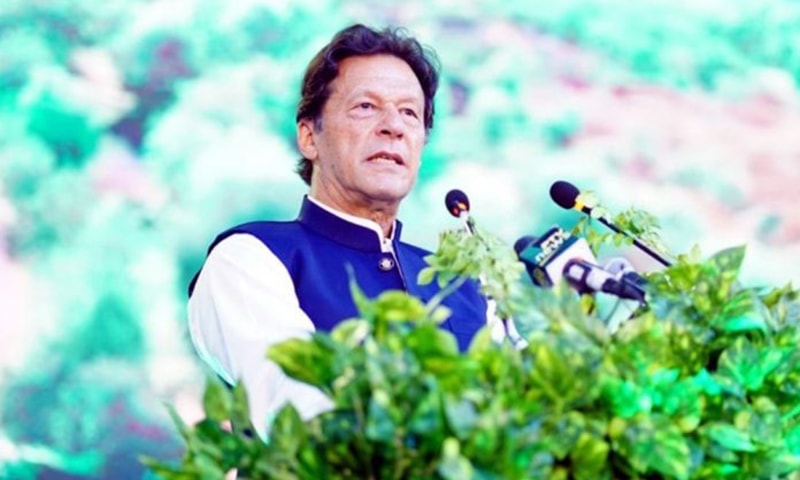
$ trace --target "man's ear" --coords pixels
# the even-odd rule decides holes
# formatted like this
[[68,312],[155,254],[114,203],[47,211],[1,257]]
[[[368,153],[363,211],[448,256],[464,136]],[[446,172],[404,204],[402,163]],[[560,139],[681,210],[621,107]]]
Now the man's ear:
[[318,153],[315,143],[314,130],[314,120],[300,120],[297,125],[297,142],[298,148],[303,157],[312,160],[316,160]]

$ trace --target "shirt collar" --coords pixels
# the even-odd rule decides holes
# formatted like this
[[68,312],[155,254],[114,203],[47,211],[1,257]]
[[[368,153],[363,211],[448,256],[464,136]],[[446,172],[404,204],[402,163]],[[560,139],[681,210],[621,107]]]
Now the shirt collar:
[[402,225],[400,221],[395,220],[390,237],[385,240],[381,228],[377,223],[367,219],[342,212],[306,195],[303,200],[300,213],[298,217],[299,222],[317,233],[346,246],[357,249],[367,251],[383,252],[392,250],[392,243],[400,239]]

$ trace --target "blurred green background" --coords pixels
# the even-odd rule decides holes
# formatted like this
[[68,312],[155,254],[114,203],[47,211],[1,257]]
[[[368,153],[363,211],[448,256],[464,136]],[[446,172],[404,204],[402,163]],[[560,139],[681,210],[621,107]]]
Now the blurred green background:
[[294,117],[300,80],[307,61],[337,30],[353,22],[403,25],[438,51],[444,69],[435,126],[426,151],[418,185],[401,210],[405,239],[435,249],[439,231],[458,226],[442,206],[445,193],[453,187],[468,192],[477,222],[509,242],[557,223],[570,228],[578,217],[551,204],[547,191],[553,181],[563,178],[594,192],[612,212],[635,206],[655,214],[661,222],[666,243],[677,253],[698,245],[705,254],[746,242],[745,277],[748,281],[781,284],[796,278],[800,260],[800,217],[795,202],[800,176],[800,2],[788,0],[743,1],[577,0],[550,2],[470,1],[222,0],[4,0],[0,5],[0,479],[150,478],[136,459],[140,453],[167,460],[179,457],[181,447],[162,404],[173,403],[188,422],[198,419],[204,373],[189,344],[185,323],[185,288],[215,233],[243,219],[293,219],[306,186],[295,174]]

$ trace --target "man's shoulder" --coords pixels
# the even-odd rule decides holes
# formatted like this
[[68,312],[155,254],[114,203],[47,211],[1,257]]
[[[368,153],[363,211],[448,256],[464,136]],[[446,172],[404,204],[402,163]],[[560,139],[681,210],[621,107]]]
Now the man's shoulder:
[[289,234],[299,230],[300,226],[296,220],[288,221],[252,221],[240,224],[229,228],[219,234],[219,236],[227,236],[239,233],[246,233],[253,234],[257,236],[262,234],[267,235],[272,235]]
[[251,221],[233,226],[225,230],[218,234],[210,246],[209,251],[222,241],[234,235],[241,234],[247,234],[256,238],[266,244],[271,244],[274,242],[291,241],[302,234],[302,228],[298,222],[294,220],[292,221]]

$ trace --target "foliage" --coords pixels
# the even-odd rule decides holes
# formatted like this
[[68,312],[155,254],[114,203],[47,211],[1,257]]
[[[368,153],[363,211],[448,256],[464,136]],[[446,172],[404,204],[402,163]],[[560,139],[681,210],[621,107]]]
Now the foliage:
[[[577,200],[591,209],[591,215],[582,217],[573,228],[573,233],[585,238],[594,252],[598,252],[603,245],[612,244],[618,247],[624,244],[629,245],[633,243],[633,238],[637,238],[663,256],[672,256],[664,244],[659,234],[660,225],[657,218],[651,214],[639,209],[631,208],[611,216],[606,208],[598,203],[596,195],[591,191],[581,192]],[[603,217],[609,219],[612,224],[618,226],[623,233],[608,231],[599,231],[594,228],[592,221]]]
[[418,284],[426,285],[436,278],[440,288],[449,285],[457,286],[459,279],[480,278],[482,294],[497,301],[497,313],[500,318],[510,318],[514,308],[512,303],[519,284],[519,277],[525,271],[513,250],[509,249],[497,238],[488,234],[478,227],[473,225],[474,234],[465,236],[461,230],[447,230],[441,233],[437,251],[426,258],[429,266],[421,271],[417,279]]
[[[147,460],[155,472],[168,479],[215,478],[235,467],[244,468],[247,478],[398,478],[493,479],[497,478],[604,479],[644,478],[711,479],[789,478],[800,470],[800,406],[800,352],[795,348],[800,338],[800,293],[790,286],[769,289],[739,285],[737,278],[745,250],[737,246],[701,260],[697,251],[678,257],[673,267],[649,276],[647,304],[613,334],[593,312],[592,305],[561,284],[550,290],[513,289],[526,300],[506,302],[511,310],[534,310],[543,320],[528,336],[529,345],[521,350],[493,343],[485,330],[478,334],[467,352],[459,354],[453,337],[436,327],[444,313],[396,290],[369,300],[353,285],[360,318],[343,322],[330,334],[316,334],[309,340],[291,340],[271,348],[268,355],[291,376],[318,387],[334,401],[334,409],[304,422],[290,405],[277,414],[266,444],[243,432],[225,430],[224,421],[243,424],[247,411],[242,386],[230,390],[210,381],[204,401],[208,418],[192,428],[176,420],[188,447],[182,466],[171,467]],[[442,236],[442,248],[428,260],[444,286],[461,275],[477,276],[488,268],[508,269],[485,275],[499,286],[520,270],[509,264],[503,247],[484,238],[451,232]]]

